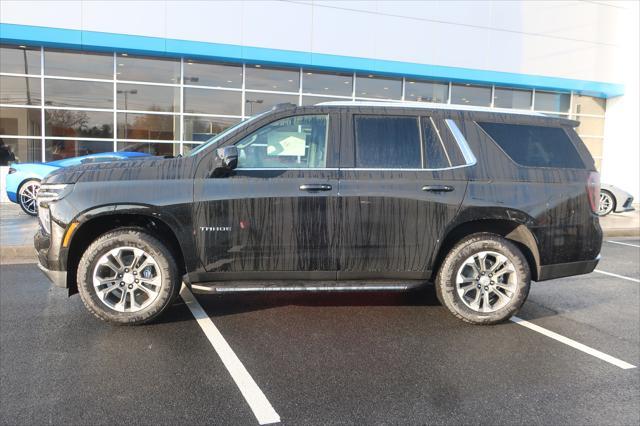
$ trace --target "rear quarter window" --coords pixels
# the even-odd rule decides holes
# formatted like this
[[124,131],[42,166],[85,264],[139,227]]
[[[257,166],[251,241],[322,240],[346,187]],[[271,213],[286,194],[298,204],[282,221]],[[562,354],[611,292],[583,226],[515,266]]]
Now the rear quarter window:
[[528,125],[485,122],[476,122],[480,127],[500,146],[509,157],[519,164],[531,167],[574,168],[585,168],[585,164],[580,157],[569,136],[563,128]]

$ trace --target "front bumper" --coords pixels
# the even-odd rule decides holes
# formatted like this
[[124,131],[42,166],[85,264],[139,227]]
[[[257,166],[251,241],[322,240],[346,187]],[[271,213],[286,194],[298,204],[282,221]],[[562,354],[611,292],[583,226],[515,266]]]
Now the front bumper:
[[575,262],[546,265],[538,266],[537,271],[537,281],[542,281],[577,275],[587,274],[593,272],[600,260],[600,254],[595,259],[591,260]]
[[57,271],[46,269],[42,264],[38,263],[38,267],[53,284],[57,287],[63,288],[67,288],[67,271]]

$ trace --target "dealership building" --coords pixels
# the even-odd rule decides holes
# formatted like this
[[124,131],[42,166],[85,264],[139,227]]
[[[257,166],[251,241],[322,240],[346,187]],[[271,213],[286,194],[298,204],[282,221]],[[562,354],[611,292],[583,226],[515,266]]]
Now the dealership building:
[[0,6],[0,134],[5,155],[9,149],[18,162],[40,162],[104,151],[133,150],[159,155],[182,155],[232,124],[284,102],[306,105],[335,100],[426,102],[533,111],[579,120],[577,130],[593,156],[605,182],[619,186],[640,199],[640,143],[638,127],[638,2],[422,1],[1,1]]

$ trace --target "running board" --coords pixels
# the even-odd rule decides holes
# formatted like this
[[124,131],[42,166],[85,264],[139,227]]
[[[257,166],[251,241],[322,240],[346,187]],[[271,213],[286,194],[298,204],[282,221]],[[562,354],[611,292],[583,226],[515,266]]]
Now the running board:
[[372,291],[405,291],[420,287],[426,282],[424,281],[364,281],[356,280],[339,282],[335,281],[295,281],[223,281],[212,283],[205,283],[191,284],[191,288],[194,293],[224,293],[247,292],[319,292]]

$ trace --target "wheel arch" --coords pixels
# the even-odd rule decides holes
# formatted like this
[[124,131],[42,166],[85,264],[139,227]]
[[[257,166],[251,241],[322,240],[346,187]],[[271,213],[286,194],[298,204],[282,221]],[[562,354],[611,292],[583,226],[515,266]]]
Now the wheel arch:
[[98,237],[115,229],[130,228],[143,229],[164,243],[173,255],[181,276],[185,273],[185,260],[182,246],[172,227],[164,220],[146,213],[127,213],[109,212],[102,209],[102,213],[91,216],[85,220],[81,220],[70,241],[66,256],[67,286],[70,295],[77,293],[77,284],[76,277],[78,264],[87,247]]
[[540,256],[536,239],[530,230],[524,224],[508,219],[479,219],[465,222],[457,225],[448,232],[440,245],[435,258],[433,266],[433,276],[435,276],[440,268],[446,256],[450,251],[454,245],[469,235],[481,232],[487,232],[499,235],[515,244],[523,253],[530,267],[532,280],[537,280],[538,276],[538,267],[540,264]]

